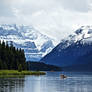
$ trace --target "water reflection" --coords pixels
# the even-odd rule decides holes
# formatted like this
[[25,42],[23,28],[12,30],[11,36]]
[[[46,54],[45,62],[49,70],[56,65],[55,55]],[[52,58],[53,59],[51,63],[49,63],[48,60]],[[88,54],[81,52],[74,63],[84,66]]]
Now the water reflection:
[[47,75],[43,76],[26,76],[23,78],[12,78],[0,79],[0,92],[92,92],[92,86],[91,88],[92,82],[92,73],[75,73],[71,72],[73,73],[66,72],[62,73],[68,76],[69,77],[65,79],[61,79],[60,76],[61,73],[59,72],[48,72]]
[[23,92],[24,84],[24,78],[0,78],[0,92]]

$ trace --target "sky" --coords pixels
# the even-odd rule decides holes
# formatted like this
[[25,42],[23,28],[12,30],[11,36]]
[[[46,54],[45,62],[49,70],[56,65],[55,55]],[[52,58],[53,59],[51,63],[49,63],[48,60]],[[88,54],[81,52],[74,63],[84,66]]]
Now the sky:
[[92,0],[0,0],[0,24],[15,24],[13,23],[19,24],[30,25],[34,27],[34,28],[38,30],[42,33],[47,35],[52,38],[54,38],[57,43],[63,38],[67,36],[76,30],[76,29],[82,27],[80,26],[92,25]]

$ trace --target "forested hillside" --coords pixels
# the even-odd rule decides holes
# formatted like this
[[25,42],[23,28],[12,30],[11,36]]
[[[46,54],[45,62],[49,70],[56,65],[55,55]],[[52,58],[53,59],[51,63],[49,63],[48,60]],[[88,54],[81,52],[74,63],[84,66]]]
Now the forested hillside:
[[21,65],[21,67],[23,70],[27,69],[25,58],[24,50],[18,49],[15,48],[11,42],[10,45],[6,44],[5,44],[4,40],[2,43],[0,40],[0,69],[4,69],[2,70],[6,69],[11,70],[17,70]]
[[46,64],[42,62],[33,62],[29,61],[28,63],[27,61],[28,70],[39,71],[61,71],[62,69],[63,68],[53,65]]

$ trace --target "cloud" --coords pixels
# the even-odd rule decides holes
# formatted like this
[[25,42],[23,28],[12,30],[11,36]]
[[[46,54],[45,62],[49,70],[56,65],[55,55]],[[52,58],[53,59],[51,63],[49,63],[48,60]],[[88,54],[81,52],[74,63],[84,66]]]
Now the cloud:
[[[13,13],[11,9],[11,6],[8,1],[7,3],[6,0],[0,0],[0,16],[9,16],[9,17],[13,16]],[[9,1],[11,0],[7,0]]]
[[70,1],[64,0],[58,0],[62,2],[60,3],[63,7],[64,8],[66,9],[75,11],[80,12],[88,12],[89,10],[89,5],[90,1],[88,0],[68,0]]
[[32,25],[38,30],[44,34],[46,34],[51,37],[55,39],[57,43],[60,40],[74,31],[74,30],[82,25],[92,25],[92,20],[91,22],[92,16],[92,11],[91,13],[92,7],[92,1],[90,0],[57,0],[0,0],[0,23],[14,23],[21,24]]

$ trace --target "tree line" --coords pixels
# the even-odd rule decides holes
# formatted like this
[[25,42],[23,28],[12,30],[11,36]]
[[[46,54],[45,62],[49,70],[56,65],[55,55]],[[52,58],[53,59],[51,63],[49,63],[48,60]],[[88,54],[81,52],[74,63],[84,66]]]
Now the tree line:
[[20,49],[22,48],[19,49],[14,47],[12,43],[9,45],[10,44],[3,42],[5,41],[1,42],[0,40],[0,71],[1,69],[4,70],[6,69],[11,70],[17,70],[21,68],[23,69],[21,70],[26,70],[27,68],[26,61],[25,57],[24,50]]
[[27,62],[28,70],[37,71],[61,71],[62,70],[61,67],[60,67],[53,65],[46,64],[42,62],[35,62],[29,61]]

